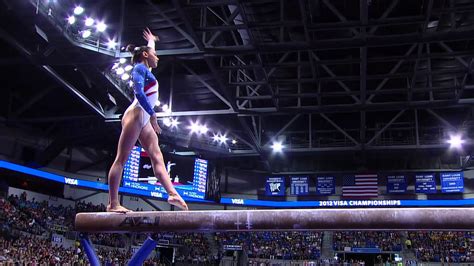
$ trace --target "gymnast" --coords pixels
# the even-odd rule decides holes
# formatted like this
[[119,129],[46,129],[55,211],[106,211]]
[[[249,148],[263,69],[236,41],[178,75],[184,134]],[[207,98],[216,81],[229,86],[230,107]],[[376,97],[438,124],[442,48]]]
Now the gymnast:
[[177,192],[172,183],[165,167],[163,156],[159,147],[157,134],[161,134],[161,129],[157,122],[157,117],[153,108],[158,99],[158,83],[155,77],[150,70],[157,67],[159,59],[155,51],[155,41],[159,41],[158,36],[153,35],[147,27],[143,33],[143,38],[148,42],[147,46],[140,46],[128,45],[127,50],[132,53],[132,64],[134,64],[132,75],[133,87],[135,95],[135,99],[125,112],[122,119],[122,129],[118,144],[117,153],[115,160],[110,169],[108,178],[109,184],[109,200],[107,208],[107,212],[114,212],[125,213],[131,211],[120,205],[118,194],[118,190],[124,166],[132,148],[138,139],[142,146],[149,155],[151,160],[154,173],[168,194],[168,203],[177,207],[183,210],[189,210],[185,202]]

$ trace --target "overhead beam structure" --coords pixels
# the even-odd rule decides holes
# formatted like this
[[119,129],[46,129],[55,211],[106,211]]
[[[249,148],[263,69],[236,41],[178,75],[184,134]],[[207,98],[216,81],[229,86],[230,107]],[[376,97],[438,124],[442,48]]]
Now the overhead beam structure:
[[157,232],[164,231],[187,232],[243,231],[312,230],[470,230],[474,229],[474,208],[360,208],[348,208],[344,209],[288,209],[266,210],[235,210],[190,211],[132,212],[124,214],[116,213],[80,213],[76,215],[75,226],[77,231],[84,232],[118,233],[137,232]]
[[[364,0],[350,2],[350,6],[327,0],[315,2],[299,0],[293,6],[282,0],[257,1],[229,0],[204,1],[192,0],[187,1],[173,0],[170,5],[147,0],[147,25],[154,32],[168,31],[167,42],[159,44],[158,55],[165,55],[162,62],[172,64],[171,74],[161,68],[159,82],[174,84],[174,89],[165,92],[171,112],[158,112],[160,118],[185,116],[225,125],[213,129],[227,133],[229,138],[239,139],[237,145],[224,146],[207,138],[192,138],[172,132],[173,142],[181,141],[188,148],[206,151],[218,151],[220,156],[259,156],[269,170],[272,151],[269,145],[278,135],[282,136],[285,153],[339,152],[347,151],[448,149],[445,137],[449,132],[470,132],[474,128],[470,114],[463,120],[456,113],[469,114],[474,103],[474,80],[472,76],[474,30],[468,26],[472,24],[473,3],[428,0],[414,3],[419,7],[411,14],[397,12],[414,6],[399,0],[389,0],[383,8]],[[45,18],[34,22],[47,30],[50,43],[43,53],[29,55],[33,64],[59,67],[66,63],[53,56],[47,56],[55,43],[65,44],[73,52],[77,46],[100,53],[120,57],[131,57],[130,53],[118,50],[105,49],[105,42],[72,34],[65,20],[58,20],[47,14],[50,10],[47,3],[29,0],[30,6],[37,8]],[[130,102],[130,87],[110,67],[102,73],[112,85],[110,92],[122,100],[113,107],[124,111]],[[59,81],[64,86],[96,112],[100,111],[106,122],[120,122],[119,113],[105,111],[111,105],[108,97],[99,102],[90,101]],[[121,1],[118,38],[121,44],[124,23],[136,13],[142,15],[138,6],[128,3],[125,11],[125,1]],[[82,66],[90,61],[71,56],[67,64]],[[23,64],[14,57],[0,60],[0,64]],[[91,74],[89,78],[93,81],[105,80]],[[20,110],[31,107],[32,102],[26,102]],[[97,67],[107,63],[98,57]],[[191,104],[182,104],[189,95]],[[204,87],[198,91],[186,88]],[[464,146],[472,146],[473,142],[467,142]]]

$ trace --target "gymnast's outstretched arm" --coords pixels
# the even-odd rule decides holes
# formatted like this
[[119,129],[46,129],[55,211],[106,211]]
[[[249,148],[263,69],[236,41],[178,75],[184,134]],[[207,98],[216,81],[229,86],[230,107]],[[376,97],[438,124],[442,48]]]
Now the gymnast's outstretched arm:
[[149,28],[146,28],[143,33],[143,37],[146,41],[147,39],[147,46],[154,50],[156,50],[155,47],[155,42],[159,41],[160,40],[158,36],[152,34]]

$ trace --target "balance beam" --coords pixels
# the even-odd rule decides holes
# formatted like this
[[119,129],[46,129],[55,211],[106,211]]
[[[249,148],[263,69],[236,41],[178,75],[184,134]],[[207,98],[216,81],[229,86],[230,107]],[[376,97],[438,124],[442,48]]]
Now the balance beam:
[[117,213],[77,213],[75,220],[76,230],[82,232],[100,232],[115,233],[138,232],[150,233],[163,231],[186,232],[244,231],[338,230],[474,230],[474,208],[387,208],[359,209],[286,209],[264,210],[224,210],[202,211],[169,211]]

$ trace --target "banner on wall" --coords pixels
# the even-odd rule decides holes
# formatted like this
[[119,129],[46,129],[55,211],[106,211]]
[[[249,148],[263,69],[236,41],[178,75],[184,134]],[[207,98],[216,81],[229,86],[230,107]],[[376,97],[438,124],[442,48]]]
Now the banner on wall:
[[460,193],[464,192],[464,185],[463,178],[464,180],[463,172],[443,172],[439,174],[441,175],[440,176],[442,193]]
[[309,193],[309,189],[308,176],[294,176],[290,177],[291,182],[290,183],[290,194],[293,195],[308,195]]
[[335,194],[335,177],[333,176],[318,176],[316,179],[316,194],[321,195],[331,195]]
[[51,236],[51,242],[56,244],[60,244],[64,242],[65,242],[64,237],[65,236],[61,236],[63,235],[53,233]]
[[266,195],[269,196],[285,196],[285,178],[283,177],[267,177],[266,184]]
[[434,173],[424,173],[420,174],[416,174],[415,177],[415,192],[418,193],[432,194],[437,192],[436,186],[435,175]]
[[406,193],[407,191],[407,185],[406,176],[404,175],[387,175],[387,185],[386,183],[387,189],[387,193],[399,194],[400,193]]

